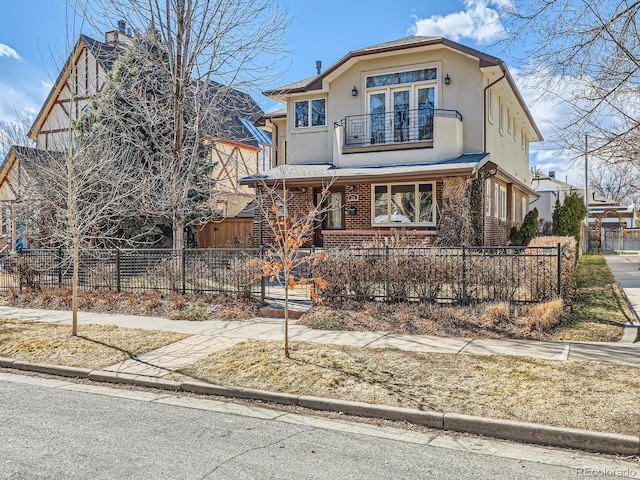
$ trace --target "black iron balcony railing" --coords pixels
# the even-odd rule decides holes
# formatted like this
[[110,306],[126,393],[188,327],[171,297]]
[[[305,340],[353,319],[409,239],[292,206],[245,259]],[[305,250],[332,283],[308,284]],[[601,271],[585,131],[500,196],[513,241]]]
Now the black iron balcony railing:
[[433,125],[435,116],[442,117],[456,118],[462,122],[462,116],[457,110],[429,109],[418,109],[414,110],[400,110],[345,117],[339,124],[344,127],[344,146],[363,146],[411,142],[423,142],[433,140]]

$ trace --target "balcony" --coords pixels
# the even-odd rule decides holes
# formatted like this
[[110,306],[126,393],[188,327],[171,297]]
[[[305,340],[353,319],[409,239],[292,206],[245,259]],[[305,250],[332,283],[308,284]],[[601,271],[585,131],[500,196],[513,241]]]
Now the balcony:
[[439,109],[418,109],[414,110],[401,110],[386,112],[374,113],[363,115],[347,116],[336,125],[343,127],[344,147],[365,147],[422,143],[431,147],[434,139],[434,117],[440,117],[454,119],[462,122],[462,116],[458,111]]

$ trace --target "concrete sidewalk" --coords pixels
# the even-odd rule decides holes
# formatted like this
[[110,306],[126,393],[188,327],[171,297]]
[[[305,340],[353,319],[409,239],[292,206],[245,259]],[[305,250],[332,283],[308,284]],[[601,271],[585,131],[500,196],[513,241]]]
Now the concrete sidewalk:
[[[551,360],[577,360],[640,366],[640,343],[562,342],[558,341],[514,340],[447,338],[422,335],[402,335],[374,332],[336,331],[315,330],[292,322],[289,327],[290,340],[339,345],[348,345],[375,348],[392,348],[416,352],[484,355],[504,355],[527,356]],[[125,327],[179,332],[198,336],[200,347],[193,347],[193,341],[185,343],[185,348],[174,347],[164,356],[157,351],[144,354],[152,357],[153,361],[137,362],[158,368],[150,375],[155,375],[178,368],[176,357],[183,357],[180,366],[193,361],[245,339],[266,340],[282,340],[284,335],[284,322],[280,319],[258,317],[247,321],[221,321],[215,320],[199,321],[171,320],[163,318],[128,315],[83,312],[79,314],[79,324],[107,324]],[[0,306],[0,316],[55,323],[71,323],[71,313],[67,311],[57,311],[28,309]],[[119,367],[123,369],[133,368],[132,364]],[[121,371],[115,366],[110,368]]]
[[634,314],[636,318],[636,324],[640,324],[640,320],[638,316],[640,313],[640,255],[636,254],[616,254],[612,255],[605,255],[605,259],[617,282],[625,294]]

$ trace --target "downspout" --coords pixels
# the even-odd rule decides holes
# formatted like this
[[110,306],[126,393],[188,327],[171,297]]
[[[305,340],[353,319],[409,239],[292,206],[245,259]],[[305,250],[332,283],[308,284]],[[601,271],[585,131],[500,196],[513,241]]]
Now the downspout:
[[[495,85],[506,77],[505,67],[503,63],[500,64],[502,72],[502,76],[497,79],[486,86],[483,91],[483,153],[486,153],[487,149],[487,93],[488,89]],[[485,203],[487,194],[484,191],[482,205],[482,218],[483,240],[483,246],[485,245],[486,231],[486,207]],[[486,188],[486,180],[487,177],[483,179],[483,187]]]

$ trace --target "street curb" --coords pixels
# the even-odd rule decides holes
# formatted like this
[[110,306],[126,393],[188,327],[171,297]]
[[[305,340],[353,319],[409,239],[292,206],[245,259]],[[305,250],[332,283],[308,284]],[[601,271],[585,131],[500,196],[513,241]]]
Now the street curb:
[[639,332],[639,327],[634,324],[625,324],[623,331],[623,335],[619,342],[620,343],[634,343],[638,340]]
[[631,436],[536,424],[458,414],[444,414],[444,429],[468,433],[475,433],[497,438],[513,441],[548,445],[607,453],[633,455],[640,453],[640,437]]
[[467,415],[426,411],[309,396],[304,396],[235,387],[229,387],[197,382],[175,382],[152,377],[70,367],[22,362],[0,357],[0,367],[17,369],[70,377],[87,378],[94,381],[135,385],[161,389],[219,396],[257,400],[287,405],[295,405],[315,410],[332,411],[358,416],[410,422],[436,429],[476,434],[518,442],[537,444],[612,454],[640,455],[640,437],[603,432],[599,432]]

